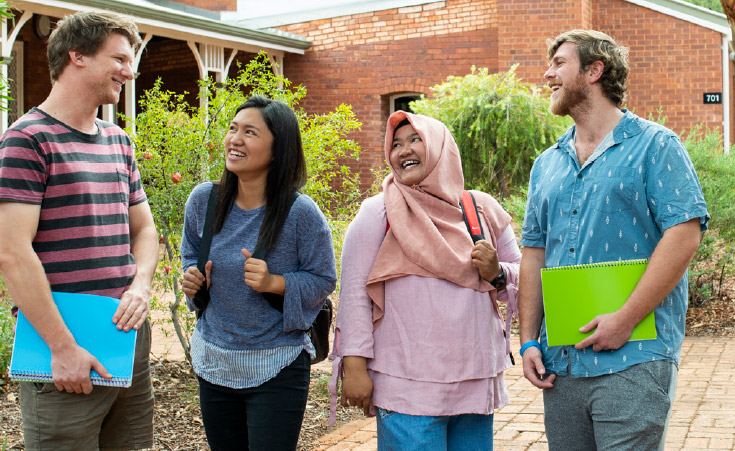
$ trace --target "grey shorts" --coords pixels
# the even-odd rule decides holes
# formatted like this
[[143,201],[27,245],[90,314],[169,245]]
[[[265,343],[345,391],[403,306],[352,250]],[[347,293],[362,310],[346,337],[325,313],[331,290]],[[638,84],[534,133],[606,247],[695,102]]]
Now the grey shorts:
[[589,378],[575,378],[568,376],[557,376],[552,389],[544,389],[544,421],[550,450],[577,451],[614,450],[618,451],[625,450],[638,451],[663,449],[669,416],[675,393],[677,369],[674,363],[663,361],[652,361],[635,365],[621,372]]
[[95,385],[89,395],[59,392],[53,383],[37,383],[25,382],[20,384],[20,398],[25,446],[25,450],[126,450],[151,448],[153,444],[153,415],[154,399],[150,374],[149,358],[151,342],[151,326],[147,319],[138,332],[132,385],[128,388],[108,387]]

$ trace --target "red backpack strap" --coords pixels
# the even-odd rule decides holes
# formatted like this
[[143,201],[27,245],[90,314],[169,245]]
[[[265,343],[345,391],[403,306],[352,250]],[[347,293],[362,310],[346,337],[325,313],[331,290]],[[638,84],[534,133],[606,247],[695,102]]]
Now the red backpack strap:
[[[469,191],[464,190],[462,196],[460,205],[462,209],[465,222],[474,243],[484,239],[484,235],[481,224],[479,220],[479,215],[474,197]],[[513,366],[515,362],[513,355],[510,352],[508,333],[505,329],[505,325],[503,325],[503,331],[506,341],[510,359]],[[492,302],[499,318],[502,318],[501,312],[498,305],[497,300],[491,297]],[[468,208],[471,202],[472,208]]]
[[[473,242],[476,242],[484,239],[484,235],[480,221],[476,203],[473,194],[464,189],[461,199],[460,205],[463,213],[463,217],[468,230],[472,238]],[[468,208],[470,204],[473,208]]]

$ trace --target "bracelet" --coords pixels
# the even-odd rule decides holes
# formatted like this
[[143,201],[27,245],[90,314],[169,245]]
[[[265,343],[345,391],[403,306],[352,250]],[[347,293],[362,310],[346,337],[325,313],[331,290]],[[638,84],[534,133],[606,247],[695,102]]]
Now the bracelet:
[[531,347],[535,347],[541,350],[541,346],[539,342],[535,340],[531,340],[533,341],[529,341],[522,345],[519,352],[522,358],[524,352],[529,348]]

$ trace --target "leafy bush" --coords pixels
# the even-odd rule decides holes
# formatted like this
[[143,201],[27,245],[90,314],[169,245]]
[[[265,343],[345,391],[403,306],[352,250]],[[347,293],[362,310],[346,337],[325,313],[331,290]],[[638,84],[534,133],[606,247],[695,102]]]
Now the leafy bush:
[[[357,143],[346,137],[361,126],[349,106],[341,105],[331,112],[320,115],[307,114],[298,104],[307,92],[302,86],[291,88],[289,80],[275,74],[265,54],[261,53],[240,70],[237,78],[227,80],[220,84],[209,79],[200,83],[201,95],[207,96],[207,107],[191,106],[184,99],[184,93],[178,94],[164,90],[160,80],[142,97],[140,111],[135,119],[135,130],[127,130],[134,144],[142,179],[161,238],[164,254],[155,282],[158,292],[173,293],[175,301],[167,305],[158,298],[152,299],[152,309],[170,309],[174,328],[188,358],[189,354],[189,338],[195,322],[193,315],[187,312],[179,282],[181,275],[181,260],[179,252],[186,199],[193,188],[204,181],[219,179],[224,166],[224,137],[236,108],[251,96],[258,94],[282,101],[294,110],[299,121],[309,177],[303,192],[313,198],[334,225],[351,216],[360,194],[357,175],[347,166],[347,162],[358,157],[360,148]],[[341,226],[337,226],[335,236],[341,236]]]
[[0,277],[0,392],[4,389],[8,380],[8,370],[11,358],[15,324],[16,322],[11,313],[11,302],[4,284]]
[[527,186],[523,186],[517,189],[512,190],[510,195],[501,201],[501,204],[504,210],[510,214],[514,223],[521,227],[525,216],[525,212],[528,194],[528,190]]
[[731,153],[727,155],[722,152],[722,136],[720,132],[707,129],[702,130],[700,125],[691,130],[684,143],[689,153],[700,180],[711,218],[708,232],[704,237],[690,267],[689,278],[690,301],[692,305],[702,305],[709,301],[724,297],[723,282],[735,273],[735,191],[733,191],[733,180],[735,180],[735,154]]
[[689,153],[700,180],[711,217],[710,229],[716,232],[718,236],[729,242],[735,242],[735,190],[733,190],[733,184],[735,180],[735,153],[724,154],[722,150],[722,135],[719,131],[703,130],[701,126],[697,126],[692,129],[684,143]]
[[724,11],[720,0],[686,0],[687,2],[721,13],[724,13]]
[[433,117],[447,124],[457,143],[461,154],[466,187],[488,192],[502,199],[506,198],[514,187],[525,186],[535,157],[556,141],[571,124],[571,118],[553,115],[549,109],[549,97],[544,95],[546,88],[540,88],[534,84],[521,82],[515,75],[516,65],[504,73],[489,74],[488,68],[477,69],[473,66],[471,74],[461,77],[449,76],[445,82],[431,88],[432,97],[421,99],[411,103],[411,107],[415,112]]

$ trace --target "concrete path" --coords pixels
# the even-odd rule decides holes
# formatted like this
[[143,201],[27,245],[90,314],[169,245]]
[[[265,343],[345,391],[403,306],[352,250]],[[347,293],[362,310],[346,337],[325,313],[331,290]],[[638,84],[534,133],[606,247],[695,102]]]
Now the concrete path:
[[[686,337],[682,351],[682,362],[678,377],[677,393],[667,435],[666,450],[735,450],[735,338],[710,338]],[[548,446],[544,431],[542,393],[523,378],[521,364],[518,358],[518,363],[504,374],[512,402],[495,413],[494,424],[495,433],[494,449],[502,451],[529,450],[547,450]],[[319,450],[330,451],[352,450],[357,451],[371,451],[377,449],[376,425],[374,418],[357,420],[337,428],[321,438],[317,443]],[[516,348],[513,355],[518,356]]]

